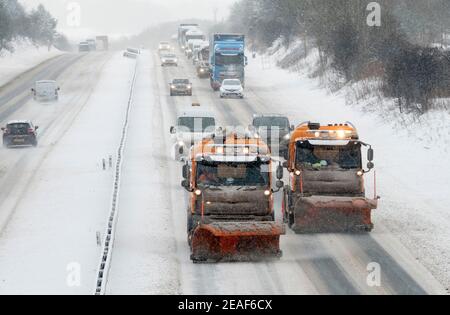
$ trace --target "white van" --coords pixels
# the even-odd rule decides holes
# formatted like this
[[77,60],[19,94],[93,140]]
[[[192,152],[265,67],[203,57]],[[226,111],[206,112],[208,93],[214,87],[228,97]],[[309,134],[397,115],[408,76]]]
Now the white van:
[[198,109],[199,110],[191,110],[183,112],[182,114],[178,116],[176,126],[171,127],[170,132],[175,142],[174,148],[175,154],[174,156],[176,161],[183,161],[188,155],[192,146],[197,142],[207,137],[213,136],[217,130],[216,129],[216,121],[215,117],[212,113]]
[[59,98],[59,93],[60,89],[57,84],[56,81],[48,80],[43,80],[41,81],[37,81],[35,84],[34,88],[31,89],[33,96],[34,100],[39,101],[57,101]]

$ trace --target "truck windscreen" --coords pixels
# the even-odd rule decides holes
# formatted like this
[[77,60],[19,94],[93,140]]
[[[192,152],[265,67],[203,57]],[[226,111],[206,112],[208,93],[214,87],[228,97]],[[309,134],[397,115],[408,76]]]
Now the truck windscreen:
[[234,162],[230,163],[218,162],[207,162],[205,161],[198,164],[197,169],[197,181],[200,186],[237,186],[264,187],[269,185],[269,164],[261,162],[245,163],[238,163]]
[[362,169],[361,144],[352,142],[345,146],[314,146],[307,142],[298,142],[296,149],[296,163],[298,168],[341,169]]
[[244,56],[242,55],[228,55],[216,54],[216,58],[215,63],[218,65],[243,65],[244,61]]

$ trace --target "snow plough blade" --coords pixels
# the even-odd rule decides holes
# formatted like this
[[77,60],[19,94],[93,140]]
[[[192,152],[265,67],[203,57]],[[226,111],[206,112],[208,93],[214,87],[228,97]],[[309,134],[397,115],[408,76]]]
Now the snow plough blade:
[[293,211],[290,215],[289,223],[292,229],[298,234],[315,233],[329,233],[370,232],[374,228],[371,218],[371,211],[377,208],[378,201],[365,198],[333,197],[318,196],[316,197],[302,197],[294,201]]
[[226,261],[230,262],[262,260],[268,258],[280,258],[282,254],[280,247],[280,236],[286,233],[283,225],[272,222],[217,222],[209,224],[200,224],[193,233],[191,241],[191,258],[193,262]]

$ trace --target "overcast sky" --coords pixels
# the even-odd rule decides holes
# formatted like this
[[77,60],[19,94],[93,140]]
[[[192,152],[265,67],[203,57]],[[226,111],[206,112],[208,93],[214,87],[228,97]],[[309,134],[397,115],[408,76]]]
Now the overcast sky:
[[[229,11],[229,7],[237,0],[20,0],[28,9],[36,6],[40,3],[44,4],[48,9],[59,21],[59,30],[70,36],[87,32],[104,33],[110,35],[132,34],[137,33],[149,26],[161,22],[189,18],[198,18],[213,19],[215,9],[217,9],[217,15],[219,20],[226,17]],[[76,8],[78,4],[80,10],[80,25],[77,26]]]

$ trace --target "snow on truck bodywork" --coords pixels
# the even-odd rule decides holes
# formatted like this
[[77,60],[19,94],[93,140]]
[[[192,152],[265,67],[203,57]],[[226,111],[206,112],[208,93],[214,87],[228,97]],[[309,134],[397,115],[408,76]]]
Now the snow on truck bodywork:
[[[272,162],[267,145],[259,139],[244,137],[240,137],[234,134],[216,136],[197,143],[192,149],[188,161],[183,168],[183,179],[182,185],[189,193],[190,199],[188,213],[188,236],[191,249],[191,258],[194,262],[215,261],[241,261],[256,260],[273,257],[279,258],[282,254],[279,243],[281,235],[285,233],[283,224],[278,224],[275,220],[273,205],[274,201],[272,186]],[[282,187],[282,169],[278,168],[277,188]]]
[[239,79],[245,87],[245,67],[247,63],[247,59],[245,55],[245,36],[237,34],[214,34],[210,43],[210,57],[211,79],[211,87],[215,90],[219,90],[220,87],[224,79]]
[[[371,211],[377,208],[378,200],[377,196],[372,199],[365,198],[364,175],[374,168],[372,147],[360,141],[356,128],[351,123],[323,125],[312,123],[303,123],[295,129],[291,136],[287,161],[285,165],[290,174],[290,185],[284,188],[283,211],[285,220],[296,233],[354,232],[370,232],[373,228],[371,217]],[[367,170],[362,166],[362,147],[368,147],[368,161]]]

